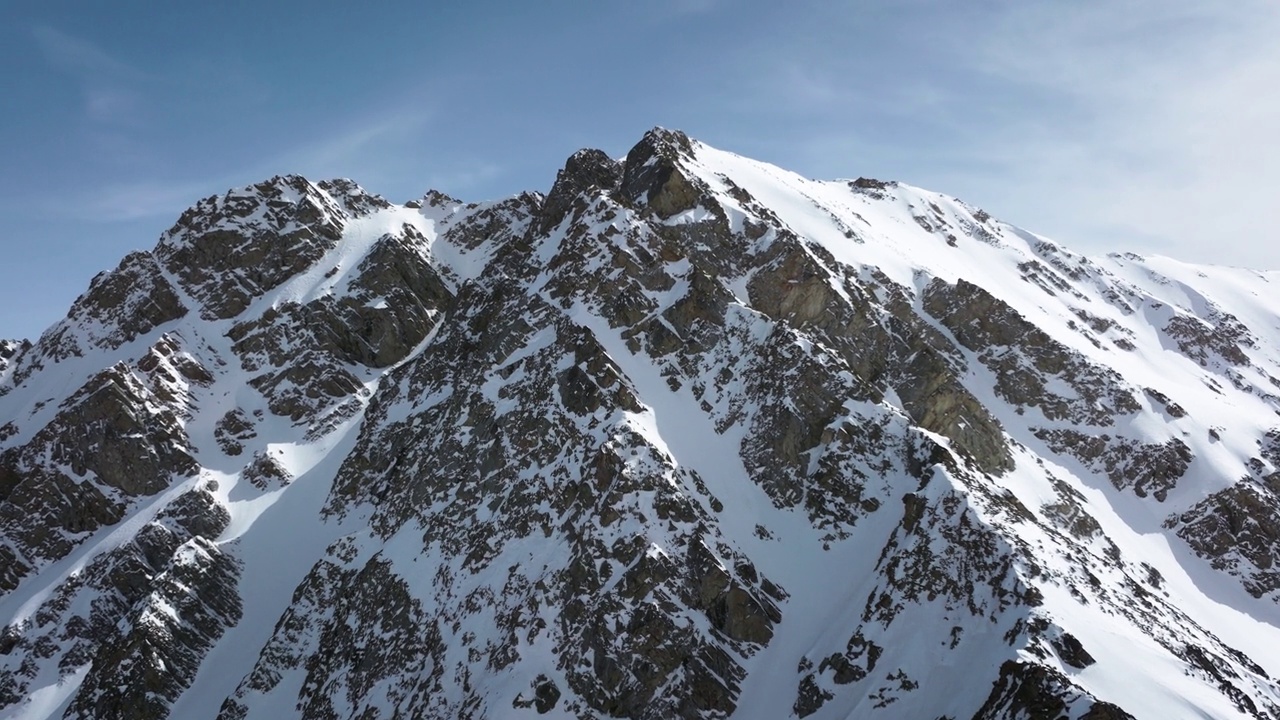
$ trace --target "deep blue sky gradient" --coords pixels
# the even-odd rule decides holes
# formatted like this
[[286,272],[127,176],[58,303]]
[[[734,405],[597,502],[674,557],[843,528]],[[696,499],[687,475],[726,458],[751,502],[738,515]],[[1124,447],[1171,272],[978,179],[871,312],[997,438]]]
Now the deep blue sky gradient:
[[405,201],[433,188],[473,201],[548,187],[567,154],[589,145],[620,156],[652,125],[680,128],[705,142],[817,177],[888,177],[947,192],[1088,253],[1133,249],[1201,261],[1280,267],[1275,234],[1260,207],[1277,193],[1275,81],[1280,80],[1280,10],[1267,0],[1230,4],[1177,0],[1010,1],[872,0],[861,2],[734,0],[655,0],[651,2],[272,3],[11,2],[0,16],[0,337],[34,337],[59,317],[96,271],[112,268],[127,251],[150,247],[181,211],[201,197],[291,171],[317,179],[345,175],[393,201]]

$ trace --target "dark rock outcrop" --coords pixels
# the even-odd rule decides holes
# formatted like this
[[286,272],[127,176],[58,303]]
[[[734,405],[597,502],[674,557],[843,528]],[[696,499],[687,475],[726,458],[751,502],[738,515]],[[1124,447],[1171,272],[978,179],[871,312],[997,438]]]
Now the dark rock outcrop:
[[97,528],[119,521],[136,498],[160,493],[176,479],[194,474],[198,468],[182,425],[173,408],[158,401],[134,370],[121,363],[95,376],[63,402],[57,415],[27,442],[0,453],[0,537],[6,541],[8,560],[0,574],[0,589],[8,590],[36,566],[62,558]]
[[1280,488],[1258,484],[1245,480],[1214,494],[1182,513],[1170,518],[1166,525],[1176,529],[1178,536],[1216,568],[1238,577],[1248,592],[1255,597],[1274,596],[1280,587]]
[[1007,718],[1068,718],[1068,708],[1084,700],[1090,704],[1082,717],[1091,720],[1133,720],[1133,716],[1111,703],[1094,700],[1062,674],[1044,666],[1007,660],[1000,668],[1000,677],[994,684],[987,702],[974,716],[972,720],[1003,720]]
[[[185,212],[162,238],[154,253],[163,266],[202,307],[201,316],[207,319],[227,319],[244,311],[252,300],[312,265],[337,244],[350,213],[327,193],[304,178],[292,175],[277,177],[249,188],[207,198]],[[360,205],[377,202],[365,199]]]
[[[246,720],[279,710],[309,718],[720,718],[764,715],[1116,720],[1130,715],[1093,694],[1100,673],[1166,672],[1193,687],[1186,700],[1264,718],[1280,713],[1280,688],[1264,665],[1224,641],[1241,632],[1202,612],[1207,594],[1183,581],[1217,569],[1267,604],[1280,596],[1280,431],[1256,417],[1280,406],[1274,338],[1250,306],[1231,316],[1190,279],[1167,278],[1135,256],[1088,260],[951,198],[876,179],[823,184],[708,148],[679,132],[654,128],[619,161],[596,149],[571,155],[548,192],[470,204],[436,191],[398,207],[348,181],[281,177],[200,201],[147,252],[100,276],[37,344],[0,341],[0,608],[0,714],[59,687],[67,718],[168,718],[217,691],[219,720]],[[1127,537],[1152,532],[1151,510],[1199,556],[1135,552]],[[1142,639],[1141,662],[1084,624],[1096,615]],[[248,667],[226,665],[229,644],[260,646]],[[1133,368],[1157,354],[1163,377],[1134,377]],[[1241,475],[1216,476],[1235,457]]]

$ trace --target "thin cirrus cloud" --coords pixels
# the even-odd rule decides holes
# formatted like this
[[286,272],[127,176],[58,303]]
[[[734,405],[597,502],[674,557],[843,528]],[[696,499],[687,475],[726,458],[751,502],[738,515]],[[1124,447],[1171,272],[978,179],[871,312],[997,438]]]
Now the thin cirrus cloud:
[[276,174],[300,173],[316,180],[340,176],[352,177],[358,182],[376,185],[385,172],[378,167],[381,161],[391,162],[381,154],[391,144],[421,130],[429,120],[429,114],[415,109],[358,120],[327,134],[287,147],[266,159],[248,162],[240,169],[213,177],[176,179],[165,183],[149,180],[106,184],[93,188],[79,207],[84,217],[107,222],[124,222],[147,218],[174,218],[201,197],[223,192],[230,187],[248,184]]
[[107,53],[93,43],[46,25],[36,25],[31,28],[31,33],[41,51],[49,62],[63,69],[80,75],[110,77],[121,79],[140,79],[146,76],[140,71]]
[[[398,97],[373,110],[359,109],[344,116],[328,111],[310,123],[285,122],[269,154],[236,153],[234,141],[221,155],[203,154],[200,143],[182,143],[179,154],[166,154],[151,146],[157,140],[148,128],[148,111],[188,101],[177,93],[194,77],[185,77],[183,68],[169,68],[162,73],[141,71],[89,41],[47,25],[35,25],[29,32],[46,64],[76,84],[81,92],[84,124],[79,130],[82,146],[99,165],[106,164],[108,171],[84,176],[86,186],[72,191],[78,202],[67,208],[61,191],[48,198],[34,198],[27,204],[76,215],[87,220],[111,223],[174,217],[198,198],[275,174],[295,172],[317,177],[348,176],[373,185],[397,171],[398,149],[422,131],[433,117],[431,105],[410,97]],[[258,129],[257,143],[274,132],[265,124]],[[176,128],[166,127],[161,130],[170,135]]]
[[320,177],[349,176],[375,184],[398,160],[392,150],[425,128],[433,115],[429,105],[409,98],[398,99],[377,110],[351,113],[346,119],[326,112],[325,119],[299,129],[297,122],[287,123],[272,151],[264,157],[230,151],[218,158],[218,169],[210,171],[210,156],[202,155],[196,142],[177,156],[139,163],[159,154],[148,146],[148,134],[143,126],[144,107],[176,102],[169,95],[182,85],[179,70],[170,70],[169,78],[148,74],[122,61],[92,43],[49,26],[35,26],[30,32],[47,63],[80,84],[88,127],[82,135],[95,157],[110,164],[117,172],[89,178],[88,186],[74,192],[79,201],[68,209],[61,193],[35,204],[100,222],[129,222],[149,218],[172,218],[199,198],[272,175],[294,172]]
[[506,169],[504,165],[485,160],[473,160],[451,163],[429,175],[425,188],[439,190],[445,192],[465,192],[482,187],[506,174]]
[[136,68],[119,60],[92,43],[45,25],[31,27],[31,34],[39,50],[50,65],[71,76],[80,84],[83,97],[83,106],[87,119],[93,122],[128,125],[138,124],[142,110],[142,94],[136,87],[149,81],[147,75]]
[[144,182],[113,184],[97,190],[85,199],[80,211],[85,218],[108,222],[125,222],[162,216],[177,217],[178,211],[193,204],[198,199],[214,192],[216,182],[193,182],[165,183],[144,181]]
[[866,12],[830,13],[795,32],[752,45],[734,58],[731,91],[716,100],[745,117],[764,117],[774,132],[717,122],[726,137],[745,151],[811,175],[827,178],[861,174],[905,181],[962,197],[999,215],[1088,253],[1133,250],[1205,262],[1280,268],[1280,245],[1265,216],[1280,185],[1280,144],[1273,140],[1280,117],[1280,5],[1270,0],[1221,3],[1202,0],[1083,0],[1066,5],[1046,0],[1003,1],[958,7],[931,2],[914,3],[922,13],[890,12],[876,6]]
[[337,175],[351,176],[358,181],[372,182],[390,170],[386,167],[397,162],[396,152],[421,135],[433,119],[434,109],[428,104],[408,99],[400,99],[375,112],[355,116],[317,137],[287,146],[276,156],[256,169],[260,172],[273,166],[325,177]]
[[1280,5],[1270,2],[1209,3],[1180,0],[1089,1],[1077,3],[1069,16],[1043,2],[1022,4],[1004,14],[969,60],[977,70],[1054,102],[1054,113],[1025,113],[970,145],[987,169],[980,181],[990,196],[1004,195],[1020,210],[1018,220],[1091,249],[1138,249],[1203,262],[1280,266],[1280,247],[1262,209],[1273,205],[1280,182],[1280,148],[1273,136],[1280,123],[1280,56]]

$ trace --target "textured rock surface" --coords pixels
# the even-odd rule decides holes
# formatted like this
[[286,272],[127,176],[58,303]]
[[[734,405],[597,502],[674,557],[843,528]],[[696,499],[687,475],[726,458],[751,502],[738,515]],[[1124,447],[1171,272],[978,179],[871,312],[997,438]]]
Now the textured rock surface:
[[953,199],[890,181],[811,182],[656,128],[619,160],[597,149],[572,154],[547,192],[469,204],[435,191],[401,207],[345,181],[280,177],[200,201],[147,251],[98,276],[62,320],[33,343],[0,340],[0,718],[688,718],[1032,718],[1279,717],[1280,479],[1280,341],[1268,290],[1280,277],[1123,256],[1087,259]]
[[119,363],[93,377],[59,406],[60,410],[47,425],[24,445],[7,448],[0,456],[0,530],[13,557],[0,573],[0,588],[12,589],[28,571],[64,556],[96,529],[119,521],[136,498],[156,494],[168,486],[174,477],[191,475],[198,469],[175,408],[160,401],[134,369]]
[[1217,492],[1180,515],[1171,518],[1166,525],[1176,528],[1178,534],[1203,556],[1210,558],[1214,567],[1240,577],[1249,593],[1256,597],[1274,597],[1280,588],[1280,506],[1280,484],[1273,481],[1266,485],[1243,481],[1225,490]]
[[255,297],[284,283],[289,278],[311,266],[338,243],[350,209],[300,176],[277,177],[260,184],[203,200],[187,211],[163,237],[155,252],[160,262],[203,307],[202,316],[208,319],[227,319],[244,311]]
[[1131,720],[1133,716],[1111,703],[1099,702],[1083,691],[1062,674],[1043,666],[1008,661],[1000,668],[1000,675],[988,700],[972,720],[991,720],[1010,717],[1047,718],[1079,717],[1083,720]]

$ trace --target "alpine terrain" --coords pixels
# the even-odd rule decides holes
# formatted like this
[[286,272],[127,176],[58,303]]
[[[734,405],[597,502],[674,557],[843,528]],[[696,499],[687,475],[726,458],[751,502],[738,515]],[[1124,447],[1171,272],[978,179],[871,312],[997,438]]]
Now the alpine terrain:
[[0,341],[0,718],[352,719],[561,718],[1280,719],[1280,275],[1126,254],[1087,258],[945,195],[882,180],[812,181],[657,128],[619,160],[593,149],[571,155],[548,191],[471,204],[437,192],[398,206],[348,181],[278,177],[197,202],[148,250],[97,276],[61,320],[35,341]]

